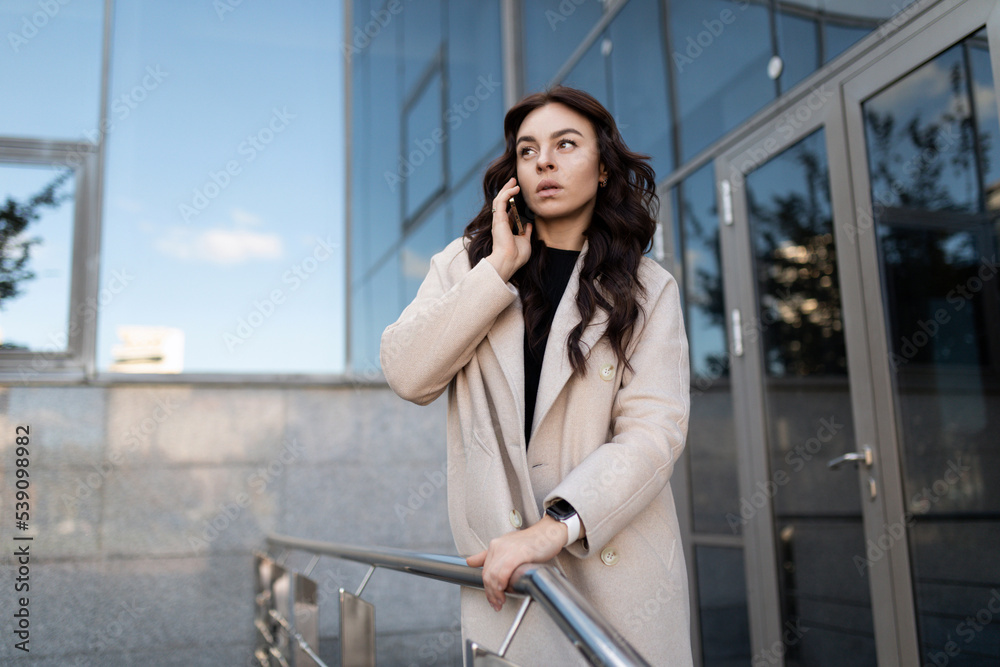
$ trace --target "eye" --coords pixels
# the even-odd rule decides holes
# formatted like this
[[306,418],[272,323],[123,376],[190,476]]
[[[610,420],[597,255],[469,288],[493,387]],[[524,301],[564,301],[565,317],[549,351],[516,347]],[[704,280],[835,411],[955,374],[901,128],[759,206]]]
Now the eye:
[[533,150],[529,147],[524,147],[520,149],[519,154],[519,155],[523,157],[527,154],[527,152]]
[[568,139],[564,139],[559,142],[560,147],[564,144],[569,144],[573,146],[577,145],[575,141]]

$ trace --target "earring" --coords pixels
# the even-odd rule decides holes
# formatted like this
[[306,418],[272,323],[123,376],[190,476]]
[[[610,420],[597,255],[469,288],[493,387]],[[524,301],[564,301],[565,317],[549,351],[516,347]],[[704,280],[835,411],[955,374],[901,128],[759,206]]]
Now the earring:
[[607,179],[604,179],[599,182],[600,187],[606,187],[607,185]]

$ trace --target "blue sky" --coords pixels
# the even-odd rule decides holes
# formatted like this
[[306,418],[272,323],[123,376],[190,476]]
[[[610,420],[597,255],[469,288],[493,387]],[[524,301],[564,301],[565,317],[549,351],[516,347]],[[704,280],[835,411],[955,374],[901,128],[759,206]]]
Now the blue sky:
[[[212,372],[341,372],[344,366],[344,186],[342,10],[338,2],[241,3],[221,13],[212,3],[186,0],[174,3],[120,2],[116,8],[109,101],[100,280],[103,296],[97,343],[98,368],[107,369],[120,326],[163,326],[181,329],[185,337],[184,371]],[[94,0],[75,0],[47,19],[28,42],[11,46],[9,32],[19,33],[40,10],[38,3],[0,1],[0,25],[6,38],[0,63],[2,80],[32,93],[0,111],[0,134],[61,139],[92,137],[98,125],[101,4]],[[36,284],[24,300],[40,321],[61,307]]]

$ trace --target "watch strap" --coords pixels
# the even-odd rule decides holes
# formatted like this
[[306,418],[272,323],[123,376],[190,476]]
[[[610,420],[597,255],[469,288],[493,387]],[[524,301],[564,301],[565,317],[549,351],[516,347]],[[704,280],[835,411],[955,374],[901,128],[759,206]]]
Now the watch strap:
[[577,513],[567,501],[563,499],[559,499],[548,508],[546,510],[546,514],[566,525],[568,530],[567,543],[563,546],[568,546],[580,538],[582,523]]

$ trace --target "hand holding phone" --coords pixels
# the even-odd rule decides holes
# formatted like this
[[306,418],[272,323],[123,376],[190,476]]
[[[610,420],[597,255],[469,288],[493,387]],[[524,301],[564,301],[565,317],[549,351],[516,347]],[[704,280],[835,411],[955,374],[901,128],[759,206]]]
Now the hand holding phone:
[[[519,190],[516,178],[511,177],[503,186],[492,201],[494,215],[492,232],[493,240],[493,250],[487,258],[504,280],[508,281],[518,269],[527,262],[531,254],[532,222],[522,223],[518,209],[516,196]],[[505,222],[508,232],[503,230]]]

